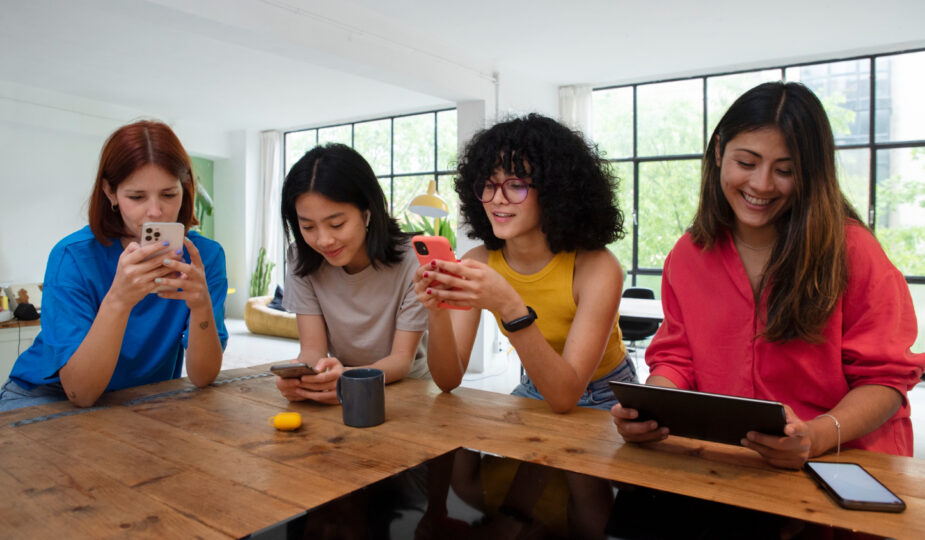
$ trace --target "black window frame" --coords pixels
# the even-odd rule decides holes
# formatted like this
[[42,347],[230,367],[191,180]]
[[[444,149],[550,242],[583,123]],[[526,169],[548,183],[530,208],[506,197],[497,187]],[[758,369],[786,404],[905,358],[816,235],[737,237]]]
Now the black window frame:
[[[641,163],[701,159],[704,153],[649,156],[640,156],[638,150],[639,127],[638,122],[638,87],[650,85],[682,81],[700,80],[702,85],[702,119],[704,148],[709,140],[708,92],[707,83],[710,78],[774,70],[780,71],[780,80],[786,80],[786,69],[849,61],[867,60],[869,64],[868,129],[868,139],[867,143],[836,144],[836,150],[869,150],[867,226],[876,234],[877,153],[881,150],[916,148],[925,147],[925,139],[895,142],[878,142],[876,138],[877,58],[925,52],[925,48],[917,48],[878,53],[783,64],[775,64],[731,71],[724,71],[688,76],[593,87],[591,92],[597,92],[625,88],[632,88],[633,128],[632,157],[604,158],[611,163],[631,163],[633,172],[632,231],[632,257],[631,266],[625,270],[632,286],[636,286],[639,275],[662,276],[662,268],[640,268],[638,264],[639,250],[639,167]],[[903,275],[908,284],[925,284],[925,275]],[[858,209],[863,218],[863,209]]]
[[[455,174],[455,169],[439,169],[439,134],[438,113],[450,111],[457,111],[456,106],[392,115],[368,118],[353,121],[307,127],[284,131],[283,138],[284,161],[286,157],[287,138],[292,134],[315,130],[315,145],[318,145],[318,134],[320,130],[350,126],[350,145],[353,149],[355,142],[355,125],[360,124],[389,120],[390,140],[390,172],[386,174],[377,174],[377,178],[381,181],[385,179],[389,179],[389,213],[395,217],[394,199],[395,191],[394,179],[410,177],[433,177],[439,192],[441,177],[451,176]],[[433,114],[434,136],[433,150],[434,156],[434,169],[426,171],[395,173],[395,119]],[[284,169],[287,173],[290,165],[284,162]]]

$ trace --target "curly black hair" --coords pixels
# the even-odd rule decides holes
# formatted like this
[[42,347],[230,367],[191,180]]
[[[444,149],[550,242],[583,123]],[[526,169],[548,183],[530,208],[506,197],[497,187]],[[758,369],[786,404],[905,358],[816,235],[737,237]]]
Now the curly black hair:
[[[455,189],[459,197],[462,214],[471,227],[468,237],[482,241],[489,250],[501,249],[505,241],[495,236],[482,203],[476,196],[472,186],[476,181],[488,179],[500,166],[508,174],[530,178],[536,189],[540,208],[540,225],[552,252],[600,249],[624,236],[623,217],[614,197],[619,183],[595,147],[588,144],[580,134],[552,119],[535,113],[502,122],[479,132],[471,139],[458,163]],[[530,175],[525,171],[525,163],[529,163]]]

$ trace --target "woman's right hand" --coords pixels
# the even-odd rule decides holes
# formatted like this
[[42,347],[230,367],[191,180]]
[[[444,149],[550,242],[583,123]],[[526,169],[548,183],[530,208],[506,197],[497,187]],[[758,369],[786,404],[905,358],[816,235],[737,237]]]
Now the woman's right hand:
[[667,427],[659,427],[655,420],[641,421],[636,420],[639,416],[638,411],[634,409],[624,408],[618,403],[612,407],[611,412],[615,424],[619,433],[625,441],[639,443],[661,441],[668,437],[669,431]]
[[155,256],[154,255],[165,250],[165,246],[158,244],[141,246],[136,242],[131,242],[125,248],[119,258],[114,279],[107,295],[113,301],[117,302],[126,309],[130,310],[147,295],[154,291],[158,286],[155,282],[156,278],[164,277],[174,272],[172,268],[164,265],[164,259],[180,260],[182,254],[168,252]]
[[336,357],[324,357],[316,362],[313,367],[320,373],[316,375],[305,375],[299,378],[276,378],[276,384],[281,394],[291,402],[309,400],[332,405],[338,405],[339,401],[336,392],[337,381],[345,370],[343,365]]

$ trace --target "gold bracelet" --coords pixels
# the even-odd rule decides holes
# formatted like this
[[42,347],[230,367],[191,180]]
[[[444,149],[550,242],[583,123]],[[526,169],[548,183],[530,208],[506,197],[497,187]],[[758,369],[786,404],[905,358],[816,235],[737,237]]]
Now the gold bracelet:
[[833,415],[828,413],[824,413],[817,416],[817,418],[825,416],[831,418],[835,424],[837,439],[836,456],[840,456],[840,423],[837,418]]

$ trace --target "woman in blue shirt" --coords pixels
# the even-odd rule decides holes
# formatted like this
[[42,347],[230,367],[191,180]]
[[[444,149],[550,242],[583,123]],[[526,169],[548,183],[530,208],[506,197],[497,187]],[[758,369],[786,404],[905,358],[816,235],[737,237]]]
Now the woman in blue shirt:
[[92,406],[104,392],[180,377],[185,349],[188,376],[197,387],[209,385],[219,373],[227,332],[224,325],[224,303],[227,292],[224,252],[219,244],[191,231],[184,240],[184,250],[165,254],[163,245],[139,245],[143,222],[181,222],[186,230],[198,223],[193,212],[195,186],[190,159],[176,135],[163,123],[143,121],[120,127],[104,144],[96,180],[89,202],[89,225],[59,241],[49,256],[43,288],[42,329],[31,347],[18,357],[9,378],[0,391],[0,411],[66,399],[81,407]]

